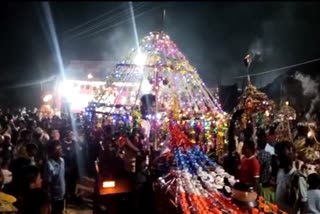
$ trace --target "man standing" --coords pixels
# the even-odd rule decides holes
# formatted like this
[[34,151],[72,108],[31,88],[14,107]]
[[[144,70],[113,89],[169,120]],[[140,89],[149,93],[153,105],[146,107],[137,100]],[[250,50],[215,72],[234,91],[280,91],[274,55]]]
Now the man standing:
[[260,172],[260,165],[255,155],[255,146],[254,142],[249,140],[250,141],[245,141],[242,149],[242,153],[244,156],[241,161],[240,171],[239,174],[239,178],[240,182],[252,184],[257,190],[259,180]]
[[63,158],[61,157],[62,153],[62,149],[61,145],[59,141],[54,141],[48,144],[48,153],[49,157],[46,166],[44,176],[44,181],[48,189],[51,196],[52,204],[52,214],[62,214],[64,209],[64,201],[66,189],[65,174],[65,163]]
[[273,189],[270,189],[271,185],[271,171],[272,155],[268,152],[265,149],[267,144],[267,140],[266,136],[262,131],[262,135],[261,132],[258,136],[257,142],[258,146],[258,150],[257,159],[259,160],[260,166],[260,173],[259,194],[265,198],[265,200],[269,201],[270,202],[274,202],[274,195],[273,191],[270,191]]
[[63,157],[65,161],[66,169],[65,167],[66,182],[67,200],[74,200],[75,198],[75,193],[76,183],[78,179],[78,160],[77,156],[80,152],[77,144],[74,140],[73,132],[69,130],[68,132],[67,130],[66,136],[62,143]]
[[265,187],[269,186],[270,176],[270,171],[271,162],[272,158],[270,153],[266,151],[265,150],[267,144],[267,140],[265,135],[264,134],[260,134],[258,137],[257,143],[258,145],[258,150],[257,159],[259,160],[260,166],[260,184]]
[[307,184],[305,175],[299,170],[294,167],[295,153],[295,148],[291,142],[284,141],[279,144],[281,145],[278,150],[276,150],[278,156],[279,164],[279,170],[277,174],[276,200],[276,204],[278,205],[280,209],[285,211],[288,213],[303,213],[306,205],[307,199]]

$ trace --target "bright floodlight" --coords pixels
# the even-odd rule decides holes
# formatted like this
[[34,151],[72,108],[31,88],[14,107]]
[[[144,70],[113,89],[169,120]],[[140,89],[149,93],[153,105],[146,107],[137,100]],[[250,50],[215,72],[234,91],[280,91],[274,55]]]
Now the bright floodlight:
[[141,53],[138,53],[135,58],[134,61],[135,64],[141,66],[145,64],[146,60],[147,57],[145,57],[147,56]]
[[149,80],[146,79],[142,81],[141,88],[141,94],[143,95],[147,94],[151,94],[152,92],[152,86],[149,81]]
[[92,79],[93,77],[93,76],[90,72],[87,77],[88,79]]
[[44,102],[48,102],[53,98],[52,94],[48,94],[44,96],[43,99]]

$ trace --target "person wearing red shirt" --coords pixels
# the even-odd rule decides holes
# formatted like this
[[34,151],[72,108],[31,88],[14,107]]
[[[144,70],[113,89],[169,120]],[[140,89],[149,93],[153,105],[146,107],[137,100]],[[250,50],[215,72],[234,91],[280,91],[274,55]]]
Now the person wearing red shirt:
[[239,179],[241,183],[248,183],[254,185],[256,189],[257,187],[259,182],[260,168],[260,164],[258,160],[255,155],[255,145],[253,141],[245,141],[242,149],[242,153],[244,156],[241,161],[241,164],[239,174]]

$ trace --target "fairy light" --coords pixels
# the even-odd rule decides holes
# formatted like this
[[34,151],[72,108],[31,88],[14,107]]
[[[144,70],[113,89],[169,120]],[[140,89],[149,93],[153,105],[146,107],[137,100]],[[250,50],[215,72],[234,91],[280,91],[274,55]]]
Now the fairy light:
[[[151,93],[157,96],[156,99],[164,112],[170,113],[173,109],[177,107],[173,107],[174,103],[172,98],[174,93],[178,93],[177,94],[178,110],[184,109],[183,113],[178,112],[178,118],[181,119],[182,117],[193,118],[200,113],[203,115],[201,120],[205,120],[199,124],[205,130],[202,136],[211,142],[213,130],[210,126],[212,122],[216,122],[222,118],[228,117],[222,110],[218,100],[217,96],[210,96],[205,84],[198,75],[198,71],[193,67],[182,53],[178,49],[175,43],[171,41],[168,35],[154,32],[150,32],[148,36],[143,38],[137,49],[132,49],[129,56],[115,69],[108,79],[109,82],[115,82],[114,79],[116,79],[120,82],[137,82],[134,76],[140,75],[142,65],[143,69],[144,80],[141,89],[145,92]],[[115,90],[118,94],[114,94],[114,100],[124,104],[137,103],[133,97],[137,97],[137,94],[132,94],[127,91],[136,90],[126,86],[122,86]],[[219,123],[219,134],[221,135],[223,131],[223,123]],[[164,118],[156,113],[155,119]],[[152,83],[147,82],[147,78],[153,79]],[[183,122],[184,125],[190,125],[191,122]],[[164,78],[168,83],[163,85]],[[131,66],[130,63],[133,63],[137,66]],[[164,88],[169,91],[164,92]]]

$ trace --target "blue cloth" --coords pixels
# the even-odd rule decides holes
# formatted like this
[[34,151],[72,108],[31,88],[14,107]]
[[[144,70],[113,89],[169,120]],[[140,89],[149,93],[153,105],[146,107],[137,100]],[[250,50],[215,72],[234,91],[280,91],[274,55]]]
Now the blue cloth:
[[272,155],[276,154],[275,153],[275,150],[273,146],[271,146],[268,142],[265,148],[265,151],[268,152]]
[[51,197],[54,201],[63,200],[66,192],[65,171],[65,163],[63,158],[60,158],[59,161],[53,160],[54,159],[49,159],[47,163],[46,168],[44,175],[45,180],[49,183],[49,191],[51,195]]

